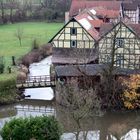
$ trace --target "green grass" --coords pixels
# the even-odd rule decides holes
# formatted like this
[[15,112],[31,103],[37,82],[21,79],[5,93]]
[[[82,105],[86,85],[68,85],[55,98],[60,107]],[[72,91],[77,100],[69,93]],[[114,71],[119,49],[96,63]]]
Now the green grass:
[[[32,45],[32,41],[36,38],[39,42],[41,44],[47,43],[56,33],[62,26],[64,24],[60,23],[55,23],[31,22],[23,22],[25,23],[20,23],[8,25],[0,25],[0,56],[9,57],[14,56],[19,57],[25,54],[30,50]],[[22,28],[23,31],[22,46],[19,45],[19,42],[15,34],[18,28]]]
[[[0,25],[0,56],[4,56],[6,67],[10,65],[11,65],[11,57],[14,56],[15,56],[17,60],[19,58],[31,50],[32,45],[32,41],[36,38],[40,45],[43,44],[47,43],[58,31],[63,25],[62,23],[54,23],[36,22],[24,22],[22,23],[11,24],[5,25]],[[23,30],[22,45],[21,47],[15,34],[19,28]],[[0,79],[1,79],[6,76],[4,76],[0,75]]]
[[12,74],[5,73],[4,74],[0,74],[0,81],[6,81],[10,79],[12,79],[16,77],[16,73],[10,73]]

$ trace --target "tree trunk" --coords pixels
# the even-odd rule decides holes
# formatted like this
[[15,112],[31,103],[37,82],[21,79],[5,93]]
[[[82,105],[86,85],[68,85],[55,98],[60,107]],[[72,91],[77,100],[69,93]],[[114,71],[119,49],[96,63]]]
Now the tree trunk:
[[22,42],[20,37],[19,40],[20,46],[22,46]]
[[13,22],[13,9],[11,7],[10,12],[10,20],[12,24]]
[[0,3],[1,9],[1,13],[2,23],[5,24],[5,17],[4,8],[4,4],[2,0]]

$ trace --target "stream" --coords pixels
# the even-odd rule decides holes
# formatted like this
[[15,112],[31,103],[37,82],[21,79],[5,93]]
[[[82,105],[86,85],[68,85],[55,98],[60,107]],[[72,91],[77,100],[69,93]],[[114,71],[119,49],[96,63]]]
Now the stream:
[[[50,115],[55,115],[56,117],[60,122],[63,126],[64,132],[61,139],[64,140],[76,140],[75,137],[74,133],[76,132],[76,129],[74,121],[70,118],[68,114],[67,115],[68,110],[66,110],[63,114],[58,108],[57,110],[55,106],[51,101],[51,100],[54,96],[53,94],[53,90],[50,88],[39,88],[35,89],[25,89],[25,96],[30,95],[30,97],[25,100],[15,104],[11,105],[1,106],[0,109],[0,129],[2,128],[6,121],[8,121],[13,118],[18,117],[40,116],[45,115],[49,116]],[[79,140],[84,140],[83,137],[85,134],[87,138],[87,140],[140,140],[140,112],[107,112],[102,116],[100,117],[96,117],[88,118],[82,121],[82,127],[79,133]],[[50,56],[38,63],[35,63],[30,66],[30,76],[50,75],[48,74],[50,74],[51,56]],[[0,138],[0,140],[2,140],[2,138]]]
[[[38,63],[34,63],[31,65],[30,65],[29,69],[30,73],[29,76],[37,76],[46,75],[50,75],[50,65],[52,64],[51,61],[51,56],[48,57],[40,62]],[[25,89],[25,96],[30,95],[30,98],[27,99],[33,99],[48,100],[52,100],[53,96],[54,98],[53,91],[51,88],[35,88],[33,89]]]

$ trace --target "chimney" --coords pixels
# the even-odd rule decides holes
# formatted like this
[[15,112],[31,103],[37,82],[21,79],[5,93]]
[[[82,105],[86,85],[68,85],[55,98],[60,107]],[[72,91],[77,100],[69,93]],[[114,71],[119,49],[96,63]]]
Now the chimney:
[[65,12],[65,25],[69,20],[69,12]]

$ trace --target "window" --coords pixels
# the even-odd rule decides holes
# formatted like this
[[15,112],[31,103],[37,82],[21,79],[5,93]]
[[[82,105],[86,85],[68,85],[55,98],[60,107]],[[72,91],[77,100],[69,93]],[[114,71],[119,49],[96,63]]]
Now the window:
[[77,41],[76,40],[72,40],[71,43],[71,47],[77,47]]
[[73,28],[75,27],[71,28],[70,29],[70,34],[73,35],[77,35],[77,28]]
[[105,61],[106,63],[110,63],[111,61],[111,57],[109,55],[105,55]]
[[116,65],[121,67],[124,63],[124,55],[122,54],[117,54],[116,57]]
[[123,48],[124,46],[124,38],[116,38],[116,44],[118,48]]

